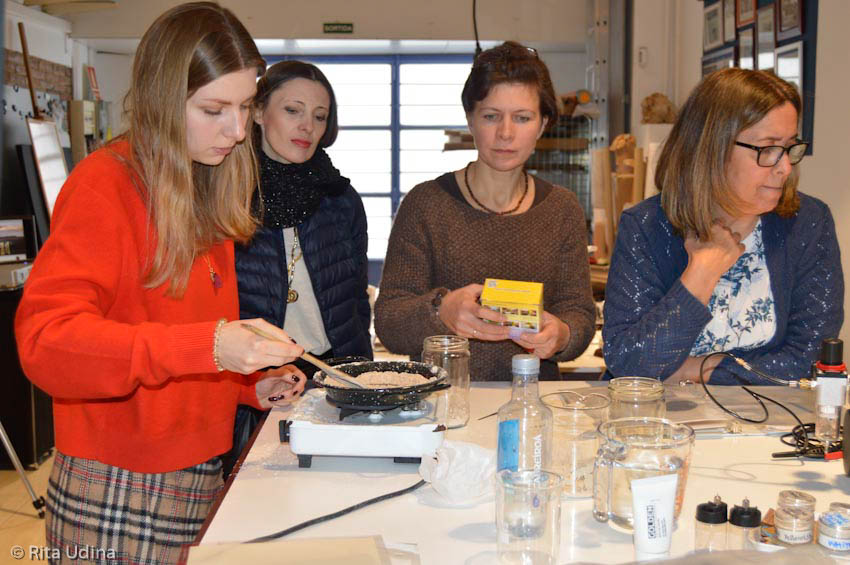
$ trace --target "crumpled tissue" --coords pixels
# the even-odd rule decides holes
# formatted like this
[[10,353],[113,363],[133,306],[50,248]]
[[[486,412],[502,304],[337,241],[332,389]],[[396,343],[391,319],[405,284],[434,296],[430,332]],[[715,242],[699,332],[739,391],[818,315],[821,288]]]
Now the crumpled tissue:
[[420,476],[433,487],[435,491],[454,504],[462,504],[475,501],[486,495],[492,495],[494,486],[493,481],[496,469],[496,451],[472,443],[447,440],[438,448],[433,456],[423,456],[419,469]]

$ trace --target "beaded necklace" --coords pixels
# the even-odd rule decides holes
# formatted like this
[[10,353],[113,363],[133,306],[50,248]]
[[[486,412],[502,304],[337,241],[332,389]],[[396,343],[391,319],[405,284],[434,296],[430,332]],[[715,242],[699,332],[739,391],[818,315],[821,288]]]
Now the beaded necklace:
[[464,170],[464,181],[468,191],[473,201],[482,209],[490,213],[498,215],[506,215],[514,213],[519,209],[527,194],[529,185],[528,176],[527,172],[523,171],[525,183],[523,192],[517,203],[513,208],[503,211],[496,211],[487,207],[478,200],[475,196],[468,178],[468,171],[472,163],[469,163]]

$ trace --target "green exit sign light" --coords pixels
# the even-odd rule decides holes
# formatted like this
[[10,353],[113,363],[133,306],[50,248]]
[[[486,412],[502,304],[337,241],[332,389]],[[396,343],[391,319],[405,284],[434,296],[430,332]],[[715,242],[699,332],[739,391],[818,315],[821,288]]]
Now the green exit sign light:
[[323,29],[324,33],[329,34],[353,34],[353,23],[323,23]]

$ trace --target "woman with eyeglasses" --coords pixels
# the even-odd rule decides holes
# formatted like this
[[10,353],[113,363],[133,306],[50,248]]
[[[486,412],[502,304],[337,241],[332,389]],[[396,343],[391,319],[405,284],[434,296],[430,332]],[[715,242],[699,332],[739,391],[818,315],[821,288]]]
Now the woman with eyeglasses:
[[[467,166],[414,187],[403,200],[393,224],[375,314],[376,333],[390,351],[419,357],[425,336],[453,334],[471,339],[470,379],[480,381],[511,380],[511,356],[528,350],[542,359],[540,379],[559,379],[557,361],[573,359],[585,350],[594,332],[595,314],[590,288],[585,217],[574,193],[527,173],[523,168],[543,131],[559,117],[548,69],[534,51],[512,41],[482,52],[475,61],[462,93],[463,106],[479,157]],[[484,279],[493,278],[543,282],[542,329],[534,334],[503,326],[503,314],[482,307],[478,301]]]
[[710,354],[723,351],[735,355],[761,371],[778,378],[795,380],[808,376],[823,339],[837,336],[843,321],[844,284],[834,224],[829,208],[822,201],[797,191],[798,173],[795,166],[803,158],[808,144],[798,139],[798,118],[802,103],[795,86],[767,72],[727,68],[707,76],[693,91],[681,111],[660,155],[655,180],[662,193],[622,213],[607,284],[603,334],[606,365],[613,376],[639,375],[673,381],[698,380],[702,369],[705,380],[717,385],[753,382],[754,375],[727,356]]

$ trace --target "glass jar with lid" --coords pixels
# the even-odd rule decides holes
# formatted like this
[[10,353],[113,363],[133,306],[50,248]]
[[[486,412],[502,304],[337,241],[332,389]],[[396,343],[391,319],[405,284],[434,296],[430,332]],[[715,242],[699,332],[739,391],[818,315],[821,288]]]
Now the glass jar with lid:
[[666,414],[666,407],[664,399],[664,387],[660,380],[643,377],[619,377],[609,381],[608,390],[611,401],[609,408],[608,420],[630,417],[641,418],[645,417],[664,418]]
[[816,501],[815,497],[807,493],[796,490],[784,490],[779,492],[777,503],[777,508],[801,508],[813,513],[815,509]]
[[831,507],[830,511],[821,514],[818,524],[818,543],[822,546],[830,550],[838,552],[850,552],[850,510],[843,508],[832,509]]
[[814,517],[813,512],[804,507],[798,507],[788,506],[777,509],[774,517],[777,539],[787,545],[794,545],[806,543],[811,543],[813,539]]

